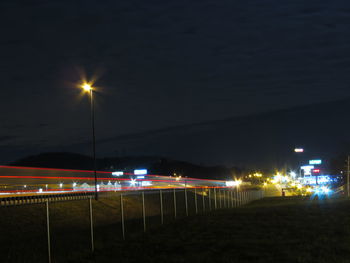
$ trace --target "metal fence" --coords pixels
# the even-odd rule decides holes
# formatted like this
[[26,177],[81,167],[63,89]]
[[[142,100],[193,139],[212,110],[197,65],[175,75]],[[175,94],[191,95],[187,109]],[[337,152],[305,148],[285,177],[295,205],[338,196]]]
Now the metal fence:
[[[206,187],[196,187],[194,188],[184,188],[180,189],[176,188],[170,189],[141,190],[120,192],[112,192],[100,193],[100,198],[103,199],[113,195],[119,197],[120,225],[122,238],[125,239],[127,234],[126,221],[125,213],[127,208],[125,205],[125,198],[128,196],[140,196],[143,231],[146,232],[148,228],[147,223],[148,212],[145,200],[145,195],[150,195],[157,196],[156,200],[159,206],[159,223],[164,225],[164,215],[170,216],[175,219],[181,216],[185,216],[194,215],[220,209],[232,209],[237,208],[255,200],[264,198],[264,190],[242,190],[236,187],[225,188],[215,187],[210,188]],[[22,197],[16,197],[0,198],[0,206],[7,206],[26,205],[42,203],[46,208],[46,225],[48,262],[52,261],[51,250],[51,240],[52,238],[50,224],[50,204],[54,202],[70,201],[75,200],[88,200],[89,207],[90,237],[91,251],[95,252],[94,225],[94,197],[93,193],[68,193],[70,194],[52,195],[41,195]],[[179,213],[180,209],[184,214]],[[165,194],[167,202],[165,204]]]

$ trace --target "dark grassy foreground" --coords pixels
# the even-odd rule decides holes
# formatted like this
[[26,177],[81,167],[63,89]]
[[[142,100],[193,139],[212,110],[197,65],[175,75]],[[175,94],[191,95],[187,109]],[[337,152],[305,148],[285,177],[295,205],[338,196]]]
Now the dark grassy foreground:
[[87,256],[75,262],[193,262],[333,262],[350,262],[350,201],[338,200],[311,200],[307,198],[291,197],[289,198],[269,198],[252,203],[246,207],[234,210],[222,210],[203,215],[186,218],[153,230],[144,235],[130,236],[127,241],[114,244],[106,244],[99,248],[94,257]]
[[[47,262],[46,210],[44,204],[27,205],[4,207],[0,207],[0,262]],[[91,254],[89,210],[89,203],[87,199],[78,201],[56,202],[50,203],[50,221],[52,254],[53,262],[71,262]],[[102,197],[97,201],[93,201],[93,210],[95,241],[96,247],[103,247],[113,244],[118,244],[122,242],[121,228],[120,195],[117,193],[107,197]],[[128,238],[143,232],[142,215],[142,207],[141,196],[139,192],[135,192],[124,197],[125,226]],[[160,225],[159,191],[150,191],[145,197],[147,220],[147,227],[155,229]],[[173,192],[163,192],[164,222],[169,223],[173,221]],[[177,191],[177,211],[179,217],[185,217],[184,195],[183,191]],[[190,213],[194,213],[193,199],[195,193],[188,191]]]
[[[142,235],[142,227],[140,195],[127,197],[125,201],[127,240],[121,240],[119,201],[118,196],[104,199],[94,202],[94,212],[96,252],[93,256],[90,252],[88,201],[82,201],[55,203],[50,206],[51,220],[53,262],[96,262],[100,263],[119,262],[317,262],[350,262],[350,201],[340,200],[310,200],[310,198],[293,197],[281,198],[267,198],[237,209],[225,209],[194,216],[193,199],[190,203],[190,217],[186,218],[184,214],[182,195],[178,196],[179,220],[173,221],[172,199],[170,194],[164,196],[164,205],[166,214],[164,227],[159,225],[159,200],[157,195],[151,195],[146,197],[148,233]],[[0,251],[1,255],[0,262],[47,262],[46,241],[45,205],[31,205],[5,208],[0,208]]]

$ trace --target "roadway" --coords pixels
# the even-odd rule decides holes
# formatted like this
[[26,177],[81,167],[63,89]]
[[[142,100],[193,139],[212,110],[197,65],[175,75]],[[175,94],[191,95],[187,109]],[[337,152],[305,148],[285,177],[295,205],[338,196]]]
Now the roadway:
[[[54,194],[81,193],[86,193],[95,191],[95,180],[93,171],[85,170],[59,169],[4,166],[0,166],[0,197],[29,196],[33,195]],[[226,187],[226,182],[221,180],[211,180],[191,178],[185,178],[169,176],[149,175],[145,175],[144,178],[129,173],[122,176],[114,176],[110,171],[97,171],[97,188],[99,192],[126,191],[175,188],[221,188]]]

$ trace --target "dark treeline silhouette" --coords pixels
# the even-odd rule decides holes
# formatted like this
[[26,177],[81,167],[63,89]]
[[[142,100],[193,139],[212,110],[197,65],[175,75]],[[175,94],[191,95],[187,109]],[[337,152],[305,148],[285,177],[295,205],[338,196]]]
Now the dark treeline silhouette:
[[[98,158],[97,161],[97,169],[110,171],[121,170],[131,172],[135,169],[142,168],[147,168],[150,174],[154,174],[170,176],[194,177],[196,178],[221,179],[226,180],[243,176],[243,175],[249,171],[236,167],[229,168],[224,166],[206,166],[194,164],[189,162],[174,160],[153,156],[130,156],[128,157],[120,157]],[[93,170],[93,162],[91,157],[75,153],[63,152],[54,152],[50,153],[44,153],[23,158],[9,164],[14,166],[35,167],[50,168],[73,169],[80,169]]]

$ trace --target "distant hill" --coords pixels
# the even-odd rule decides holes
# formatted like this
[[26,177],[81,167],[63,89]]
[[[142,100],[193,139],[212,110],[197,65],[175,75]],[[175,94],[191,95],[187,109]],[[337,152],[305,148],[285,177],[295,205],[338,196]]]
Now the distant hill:
[[[169,175],[173,175],[175,174],[189,177],[215,179],[226,179],[231,178],[234,174],[238,176],[243,172],[237,168],[229,168],[222,166],[207,167],[193,164],[188,162],[167,159],[156,157],[142,156],[140,157],[123,157],[119,158],[115,157],[97,159],[97,170],[103,170],[114,171],[116,170],[131,171],[138,168],[147,168],[150,174]],[[53,153],[44,153],[23,158],[10,164],[14,166],[39,167],[51,168],[72,169],[84,169],[89,170],[93,169],[93,165],[92,158],[88,156],[74,153],[65,152]]]
[[25,157],[13,162],[9,164],[15,166],[38,167],[49,168],[74,169],[93,169],[92,163],[92,159],[91,157],[79,154],[66,152],[61,152],[57,153],[53,152],[51,153],[43,153],[36,155]]

